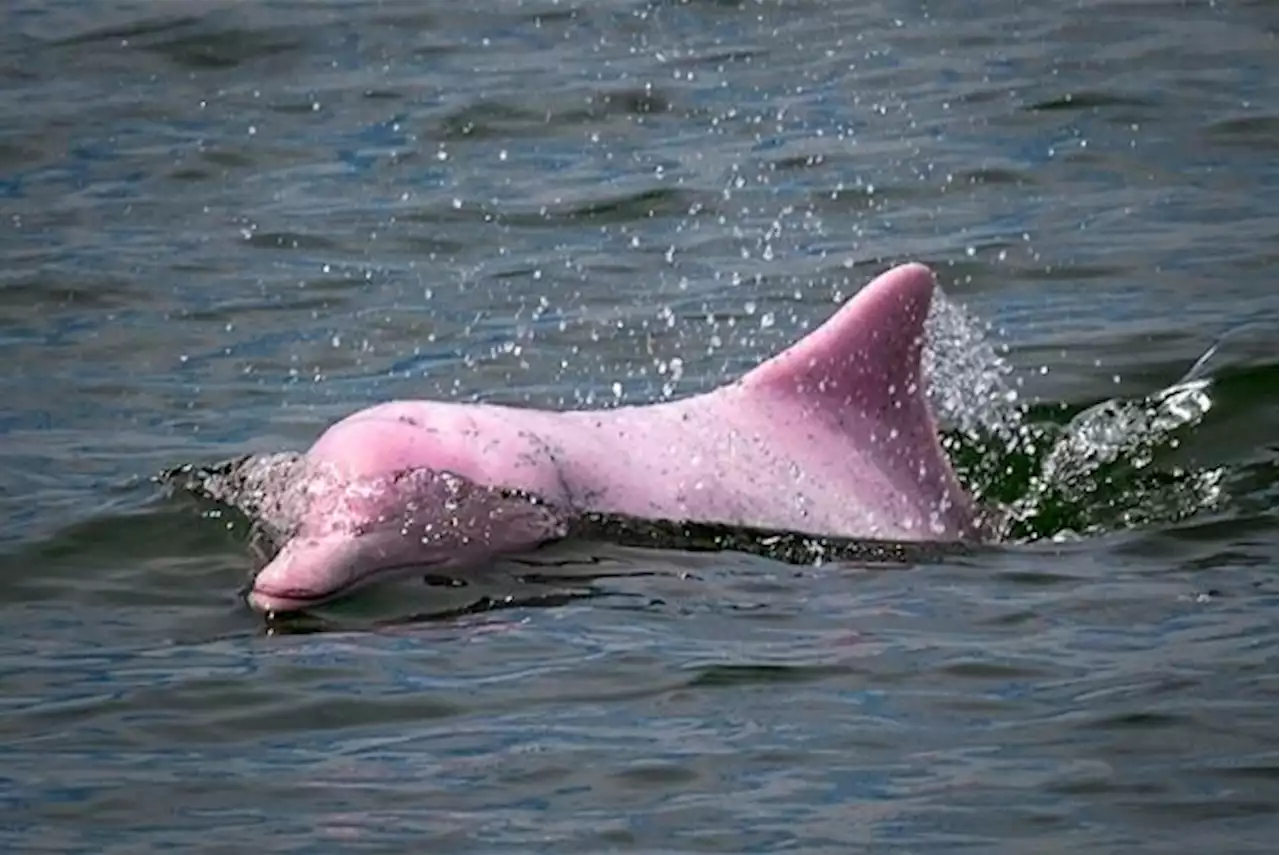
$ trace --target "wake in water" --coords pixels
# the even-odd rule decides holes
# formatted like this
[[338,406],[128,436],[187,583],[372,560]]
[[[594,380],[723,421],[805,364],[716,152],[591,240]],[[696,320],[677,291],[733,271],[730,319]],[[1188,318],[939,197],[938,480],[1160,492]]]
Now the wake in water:
[[965,487],[990,508],[999,540],[1018,542],[1073,539],[1128,528],[1176,521],[1219,506],[1224,498],[1222,468],[1189,469],[1165,462],[1213,407],[1210,364],[1222,345],[1221,339],[1202,355],[1178,383],[1138,400],[1107,399],[1078,412],[1065,423],[1053,420],[1063,407],[1023,405],[1009,380],[1013,370],[987,339],[978,323],[945,297],[939,297],[927,326],[929,340],[926,352],[931,401],[947,431],[945,446]]

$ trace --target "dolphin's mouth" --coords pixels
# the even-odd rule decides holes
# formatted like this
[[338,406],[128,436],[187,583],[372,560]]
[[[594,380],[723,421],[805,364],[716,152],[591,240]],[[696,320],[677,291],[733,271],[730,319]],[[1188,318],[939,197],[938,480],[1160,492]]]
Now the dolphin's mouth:
[[424,574],[446,562],[442,561],[422,561],[377,567],[354,575],[338,586],[321,590],[309,588],[263,585],[259,584],[257,573],[240,591],[240,595],[256,610],[278,614],[304,611],[346,596],[357,590],[382,581],[414,575],[420,572]]

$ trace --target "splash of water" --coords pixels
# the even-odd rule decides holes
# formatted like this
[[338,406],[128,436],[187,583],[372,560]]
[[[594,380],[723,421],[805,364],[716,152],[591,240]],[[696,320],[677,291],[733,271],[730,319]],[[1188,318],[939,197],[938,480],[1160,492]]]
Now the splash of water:
[[926,338],[922,358],[922,369],[931,406],[941,422],[971,439],[1002,439],[1011,444],[1015,440],[1023,423],[1024,410],[1019,406],[1018,395],[1010,381],[1013,369],[987,336],[987,330],[960,305],[952,301],[938,288],[925,323]]
[[1179,383],[1138,401],[1105,400],[1079,413],[1066,426],[1044,425],[1043,436],[1051,440],[1023,494],[1005,507],[1004,534],[1008,539],[1027,540],[1041,539],[1068,540],[1124,528],[1176,520],[1213,507],[1222,500],[1223,469],[1188,470],[1176,465],[1163,470],[1156,465],[1162,455],[1179,448],[1181,434],[1199,424],[1212,407],[1209,379],[1198,379]]
[[1108,399],[1089,407],[1064,424],[1032,418],[1032,409],[1020,403],[1010,382],[1011,368],[972,317],[944,297],[935,301],[928,325],[925,361],[931,402],[949,431],[944,442],[966,487],[989,506],[998,538],[1013,541],[1062,540],[1180,519],[1216,506],[1224,500],[1225,471],[1219,468],[1192,470],[1173,465],[1161,469],[1160,462],[1181,446],[1187,432],[1201,423],[1213,407],[1211,364],[1233,329],[1214,343],[1176,384],[1138,400]]
[[254,523],[262,536],[280,543],[294,531],[306,508],[308,479],[302,477],[306,459],[302,454],[294,452],[244,456],[209,465],[184,464],[160,473],[154,480],[159,483],[238,510]]

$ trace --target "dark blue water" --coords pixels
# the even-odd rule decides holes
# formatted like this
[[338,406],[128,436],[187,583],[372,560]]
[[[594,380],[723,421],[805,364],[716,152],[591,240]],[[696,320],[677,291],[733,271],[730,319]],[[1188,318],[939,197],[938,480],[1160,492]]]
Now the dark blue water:
[[[9,851],[848,852],[1274,852],[1277,844],[1277,86],[1275,6],[1261,3],[731,3],[18,2],[0,12],[0,795],[0,846]],[[796,565],[743,553],[599,548],[610,574],[475,607],[483,593],[411,586],[365,594],[313,623],[271,627],[238,597],[251,564],[244,522],[161,490],[149,477],[168,466],[305,446],[332,419],[389,396],[478,399],[562,407],[646,401],[720,384],[794,339],[891,262],[929,262],[951,300],[985,323],[1036,440],[1014,451],[951,424],[957,463],[975,490],[1025,511],[1011,541],[889,568]],[[1184,424],[1132,423],[1217,343],[1194,392],[1209,408]],[[941,374],[934,387],[952,422],[985,407],[962,381]],[[1046,488],[1031,486],[1055,448],[1074,448]],[[1102,403],[1106,432],[1079,416]]]

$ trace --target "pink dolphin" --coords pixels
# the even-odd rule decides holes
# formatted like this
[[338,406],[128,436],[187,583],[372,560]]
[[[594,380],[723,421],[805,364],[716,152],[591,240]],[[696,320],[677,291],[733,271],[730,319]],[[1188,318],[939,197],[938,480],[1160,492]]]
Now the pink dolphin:
[[922,338],[935,282],[927,266],[911,264],[894,268],[869,283],[817,330],[726,386],[681,400],[615,409],[559,412],[496,405],[422,401],[392,401],[355,413],[331,426],[305,454],[308,466],[325,468],[331,475],[315,479],[294,533],[255,578],[248,601],[263,611],[292,611],[335,598],[369,582],[417,568],[472,565],[565,536],[564,514],[596,511],[641,517],[721,523],[840,537],[912,541],[970,540],[980,535],[981,514],[957,480],[941,447],[921,376]]

